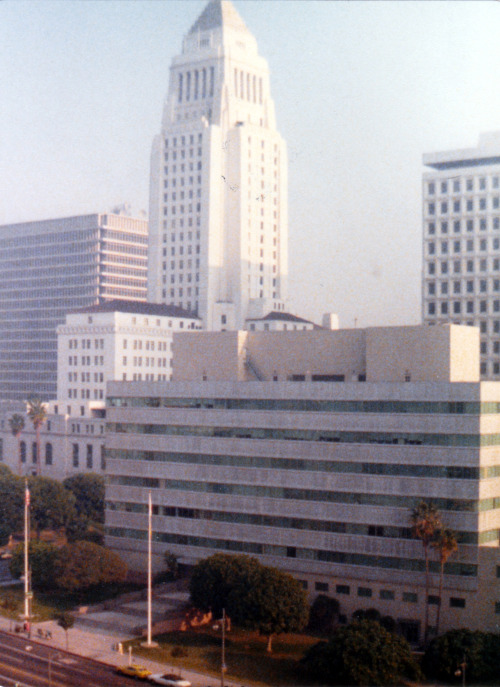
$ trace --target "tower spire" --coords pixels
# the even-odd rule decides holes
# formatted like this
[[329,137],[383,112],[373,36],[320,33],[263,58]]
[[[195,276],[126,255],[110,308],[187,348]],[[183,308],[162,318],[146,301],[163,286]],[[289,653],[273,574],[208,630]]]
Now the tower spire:
[[208,31],[219,28],[230,28],[238,31],[249,32],[243,20],[235,8],[230,0],[210,0],[201,14],[190,29],[189,34],[194,34],[200,31]]

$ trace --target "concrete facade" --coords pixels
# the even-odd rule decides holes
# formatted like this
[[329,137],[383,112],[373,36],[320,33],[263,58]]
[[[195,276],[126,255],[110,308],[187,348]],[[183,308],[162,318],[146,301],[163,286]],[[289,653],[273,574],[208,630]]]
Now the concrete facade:
[[481,379],[500,380],[500,132],[480,135],[477,148],[426,154],[423,158],[424,165],[431,170],[423,174],[423,263],[422,286],[422,321],[427,324],[450,322],[479,326],[481,335]]
[[[147,493],[153,497],[154,554],[158,563],[167,548],[189,564],[218,551],[248,553],[296,575],[313,595],[323,591],[337,597],[346,617],[358,608],[375,608],[394,617],[410,640],[421,637],[425,609],[424,562],[421,542],[411,538],[410,510],[422,500],[430,501],[440,510],[445,525],[457,533],[460,549],[446,564],[441,629],[463,626],[495,630],[500,617],[500,384],[478,382],[478,334],[473,329],[447,326],[395,328],[392,346],[389,328],[332,332],[243,332],[175,334],[173,382],[109,384],[106,461],[108,474],[106,525],[108,544],[125,553],[132,566],[143,567],[147,541]],[[243,351],[245,345],[264,374],[262,382],[246,374]],[[420,355],[424,348],[446,363],[442,371]],[[433,557],[430,603],[437,593],[438,563]],[[186,358],[195,356],[197,338],[199,349],[208,352],[202,364],[190,365]],[[323,381],[333,373],[355,371],[343,381]],[[177,361],[177,338],[191,350]],[[292,338],[301,342],[302,358],[297,365]],[[266,350],[267,368],[258,353]]]
[[288,258],[287,197],[287,160],[285,144],[276,128],[273,102],[270,95],[269,70],[266,62],[258,53],[256,41],[229,0],[211,0],[184,39],[182,53],[173,60],[160,134],[154,139],[151,162],[150,203],[150,229],[148,295],[150,301],[172,303],[198,314],[207,330],[227,330],[243,328],[246,316],[260,317],[273,310],[283,310],[287,289]]

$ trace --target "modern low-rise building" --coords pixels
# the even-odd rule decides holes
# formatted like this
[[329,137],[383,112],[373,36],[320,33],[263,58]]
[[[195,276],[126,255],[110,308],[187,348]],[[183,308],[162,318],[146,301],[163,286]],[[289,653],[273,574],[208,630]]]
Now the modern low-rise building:
[[[106,456],[107,468],[107,543],[125,554],[133,567],[144,568],[146,558],[149,492],[153,503],[153,549],[157,566],[168,549],[189,564],[216,552],[245,553],[293,573],[313,595],[323,591],[339,598],[343,615],[371,606],[394,617],[409,639],[421,637],[426,604],[435,605],[438,586],[438,562],[432,559],[432,589],[425,599],[423,544],[411,537],[410,510],[423,500],[433,503],[441,513],[445,525],[457,533],[460,548],[445,565],[441,629],[464,626],[495,630],[500,618],[500,384],[479,382],[479,330],[452,325],[435,327],[397,327],[331,331],[190,333],[174,335],[173,382],[110,383],[108,391]],[[248,367],[248,360],[259,372],[260,382]]]

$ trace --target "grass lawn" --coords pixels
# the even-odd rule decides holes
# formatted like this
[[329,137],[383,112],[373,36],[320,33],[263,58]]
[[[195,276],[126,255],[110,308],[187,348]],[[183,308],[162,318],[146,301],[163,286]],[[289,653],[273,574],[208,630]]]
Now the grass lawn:
[[[242,683],[251,682],[256,685],[296,686],[310,684],[300,673],[297,662],[311,645],[317,643],[318,639],[304,635],[282,635],[273,638],[273,651],[270,655],[266,650],[267,639],[256,634],[233,629],[226,634],[226,679]],[[155,636],[155,641],[161,646],[149,649],[140,645],[145,639],[134,640],[125,644],[132,644],[134,655],[162,661],[167,665],[188,668],[212,674],[215,680],[220,679],[221,654],[221,634],[205,628],[183,632],[173,632]]]

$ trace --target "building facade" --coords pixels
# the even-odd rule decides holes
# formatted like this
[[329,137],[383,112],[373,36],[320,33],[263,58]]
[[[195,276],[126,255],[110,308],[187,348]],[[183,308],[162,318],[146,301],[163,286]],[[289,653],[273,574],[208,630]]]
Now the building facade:
[[[479,382],[479,334],[476,328],[450,326],[410,327],[335,331],[194,333],[175,335],[173,382],[110,384],[107,413],[107,543],[126,555],[132,566],[143,567],[147,548],[148,493],[153,501],[153,550],[158,567],[167,548],[189,564],[217,552],[250,554],[299,578],[311,594],[328,593],[338,598],[345,617],[360,608],[374,608],[395,618],[402,632],[414,642],[422,638],[426,604],[430,604],[430,621],[432,626],[439,580],[437,557],[431,558],[431,592],[426,599],[424,555],[421,542],[411,537],[410,510],[425,499],[440,510],[445,526],[456,531],[460,548],[445,565],[441,628],[464,627],[495,630],[500,619],[500,384]],[[257,382],[244,365],[249,354],[263,379]]]
[[211,0],[184,39],[182,53],[173,60],[161,131],[154,141],[152,153],[150,196],[149,301],[172,303],[199,314],[205,328],[217,330],[243,328],[246,317],[261,317],[273,310],[284,310],[288,267],[287,206],[287,164],[285,143],[277,131],[267,63],[258,53],[256,41],[229,0]]
[[481,135],[477,148],[425,154],[422,161],[430,170],[423,175],[423,264],[422,287],[422,320],[427,324],[449,322],[479,326],[481,334],[481,375],[483,379],[500,380],[500,132]]
[[33,395],[46,400],[55,398],[57,390],[57,326],[63,323],[67,312],[113,299],[145,301],[147,294],[147,221],[107,213],[0,226],[0,397],[4,400],[25,400]]

